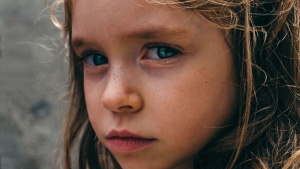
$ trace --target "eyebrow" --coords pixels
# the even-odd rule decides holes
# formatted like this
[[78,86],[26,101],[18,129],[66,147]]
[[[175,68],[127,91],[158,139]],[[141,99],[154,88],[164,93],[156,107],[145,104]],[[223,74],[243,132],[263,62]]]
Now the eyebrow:
[[[188,32],[185,28],[179,27],[181,28],[176,28],[158,27],[159,26],[153,27],[150,26],[146,28],[141,28],[129,31],[129,33],[125,33],[120,36],[121,38],[126,39],[156,39],[168,37],[173,37],[171,36],[178,35],[176,36],[189,33]],[[80,38],[74,37],[76,38],[72,38],[72,47],[74,48],[83,46],[87,43],[82,39],[84,38]]]
[[187,33],[186,29],[182,28],[175,28],[157,27],[148,27],[144,29],[137,29],[136,31],[132,31],[132,33],[128,33],[128,34],[124,36],[124,38],[135,39],[150,39],[161,38],[162,36],[166,36],[166,37],[180,34],[184,34]]

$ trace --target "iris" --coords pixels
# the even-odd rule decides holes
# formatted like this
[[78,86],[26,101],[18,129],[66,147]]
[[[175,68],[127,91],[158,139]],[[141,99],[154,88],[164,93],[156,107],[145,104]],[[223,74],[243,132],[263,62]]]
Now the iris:
[[175,49],[168,47],[158,47],[157,50],[157,54],[160,59],[166,59],[178,54],[179,52]]

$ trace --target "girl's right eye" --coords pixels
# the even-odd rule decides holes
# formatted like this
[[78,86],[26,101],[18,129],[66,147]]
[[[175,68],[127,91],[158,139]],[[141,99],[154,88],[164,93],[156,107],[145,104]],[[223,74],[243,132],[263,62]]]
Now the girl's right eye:
[[87,65],[92,66],[100,66],[104,64],[108,64],[108,60],[107,57],[101,54],[97,53],[93,53],[91,54],[85,54],[83,58],[83,59]]

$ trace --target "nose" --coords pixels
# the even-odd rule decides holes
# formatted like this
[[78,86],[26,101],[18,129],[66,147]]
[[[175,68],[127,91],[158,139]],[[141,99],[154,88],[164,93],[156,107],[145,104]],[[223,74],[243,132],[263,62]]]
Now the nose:
[[133,81],[133,80],[130,75],[122,73],[116,74],[118,73],[109,73],[108,81],[105,89],[102,95],[101,99],[104,107],[112,112],[117,113],[131,113],[138,112],[143,106],[143,101],[142,97],[135,86],[139,85],[137,84]]

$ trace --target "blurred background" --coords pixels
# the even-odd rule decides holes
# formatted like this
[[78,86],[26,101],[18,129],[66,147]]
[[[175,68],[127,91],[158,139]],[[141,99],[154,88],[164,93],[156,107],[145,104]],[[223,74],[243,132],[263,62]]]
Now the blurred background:
[[[49,13],[50,0],[0,0],[0,46],[1,50],[0,59],[0,169],[42,169],[59,168],[61,145],[63,116],[65,111],[65,105],[64,96],[66,91],[67,75],[67,66],[65,54],[60,36],[60,31],[51,24]],[[57,163],[56,167],[53,163]]]

